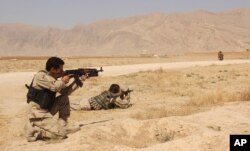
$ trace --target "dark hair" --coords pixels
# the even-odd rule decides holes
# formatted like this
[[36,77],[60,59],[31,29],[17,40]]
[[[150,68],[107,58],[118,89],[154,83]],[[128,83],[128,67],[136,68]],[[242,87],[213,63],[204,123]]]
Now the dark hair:
[[113,93],[118,93],[120,90],[120,86],[117,84],[111,84],[110,88],[109,89],[110,92]]
[[52,70],[50,69],[54,67],[56,69],[60,67],[60,65],[64,65],[64,61],[60,58],[56,57],[52,57],[48,59],[46,63],[46,70],[48,71]]

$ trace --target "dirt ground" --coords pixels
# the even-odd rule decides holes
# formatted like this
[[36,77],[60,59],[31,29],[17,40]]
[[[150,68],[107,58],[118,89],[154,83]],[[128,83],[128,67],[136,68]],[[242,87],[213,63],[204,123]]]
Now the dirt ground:
[[188,150],[196,151],[205,150],[216,150],[220,151],[229,150],[229,134],[250,134],[250,89],[249,85],[250,79],[249,59],[238,58],[219,61],[208,57],[207,61],[203,61],[202,57],[193,58],[194,62],[187,59],[172,60],[155,58],[125,58],[121,59],[117,58],[105,58],[93,59],[91,64],[87,65],[82,59],[65,59],[66,64],[66,68],[76,68],[80,66],[103,66],[104,72],[98,77],[89,79],[84,83],[84,87],[79,89],[70,96],[71,102],[76,102],[84,98],[88,98],[95,95],[108,88],[111,83],[119,83],[124,88],[129,88],[134,90],[131,95],[131,101],[133,106],[127,109],[119,109],[95,111],[71,111],[70,124],[85,124],[78,133],[71,134],[64,140],[39,141],[30,143],[24,138],[24,124],[26,120],[26,96],[27,91],[23,84],[30,83],[33,76],[38,69],[42,69],[45,62],[44,58],[40,60],[4,59],[0,60],[1,64],[0,99],[0,148],[7,151],[16,150],[24,151],[43,150],[60,150],[64,151],[93,150]]

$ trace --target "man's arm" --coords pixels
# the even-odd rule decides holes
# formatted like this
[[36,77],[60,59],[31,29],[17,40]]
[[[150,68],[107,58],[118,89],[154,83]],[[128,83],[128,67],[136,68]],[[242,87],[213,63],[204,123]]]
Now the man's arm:
[[46,73],[47,72],[41,72],[41,71],[37,73],[34,79],[33,87],[39,89],[47,89],[54,92],[58,92],[62,90],[62,89],[66,87],[65,81],[61,80],[57,80],[51,76]]
[[120,108],[124,109],[129,107],[130,105],[130,97],[128,96],[124,96],[122,100],[121,97],[116,98],[114,102],[116,106],[118,106]]
[[[79,84],[78,86],[75,80],[68,86],[67,86],[60,91],[61,94],[65,94],[69,95],[74,92],[78,87],[79,89]],[[83,75],[79,78],[81,81],[85,81],[88,77],[88,75]]]

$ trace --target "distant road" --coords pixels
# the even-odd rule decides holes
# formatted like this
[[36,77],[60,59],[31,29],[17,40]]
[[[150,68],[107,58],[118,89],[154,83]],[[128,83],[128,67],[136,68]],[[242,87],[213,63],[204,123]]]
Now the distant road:
[[[134,73],[141,71],[153,70],[162,69],[176,69],[192,67],[197,66],[202,66],[219,65],[240,64],[249,63],[250,65],[250,59],[248,60],[234,60],[214,61],[196,61],[182,62],[162,63],[141,64],[129,65],[109,66],[104,66],[103,69],[105,71],[100,73],[100,76],[116,76],[129,74]],[[5,84],[3,83],[10,84],[22,84],[25,82],[29,83],[33,76],[36,72],[12,72],[8,73],[1,73],[0,76],[1,82],[0,80],[0,85]]]
[[115,76],[128,74],[137,72],[139,71],[156,70],[161,68],[162,69],[175,69],[192,67],[197,66],[201,66],[220,65],[239,64],[250,63],[250,59],[246,60],[236,60],[212,61],[198,61],[180,62],[162,63],[141,64],[129,65],[111,66],[104,66],[103,69],[105,71],[100,74],[103,76]]

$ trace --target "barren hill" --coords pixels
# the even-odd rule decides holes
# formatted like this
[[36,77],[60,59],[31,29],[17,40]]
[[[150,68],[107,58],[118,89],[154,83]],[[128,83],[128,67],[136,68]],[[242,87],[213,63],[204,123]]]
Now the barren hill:
[[214,13],[202,10],[188,13],[178,13],[172,14],[154,13],[146,15],[119,19],[98,21],[94,23],[86,25],[78,25],[71,29],[66,30],[50,27],[43,27],[20,24],[0,24],[0,55],[4,56],[15,55],[54,55],[58,54],[63,55],[85,55],[89,56],[94,55],[129,55],[140,54],[143,50],[147,50],[152,53],[162,54],[179,53],[190,51],[215,51],[219,50],[228,51],[243,51],[250,48],[250,22],[249,18],[250,14],[250,8],[245,8],[219,13]]

